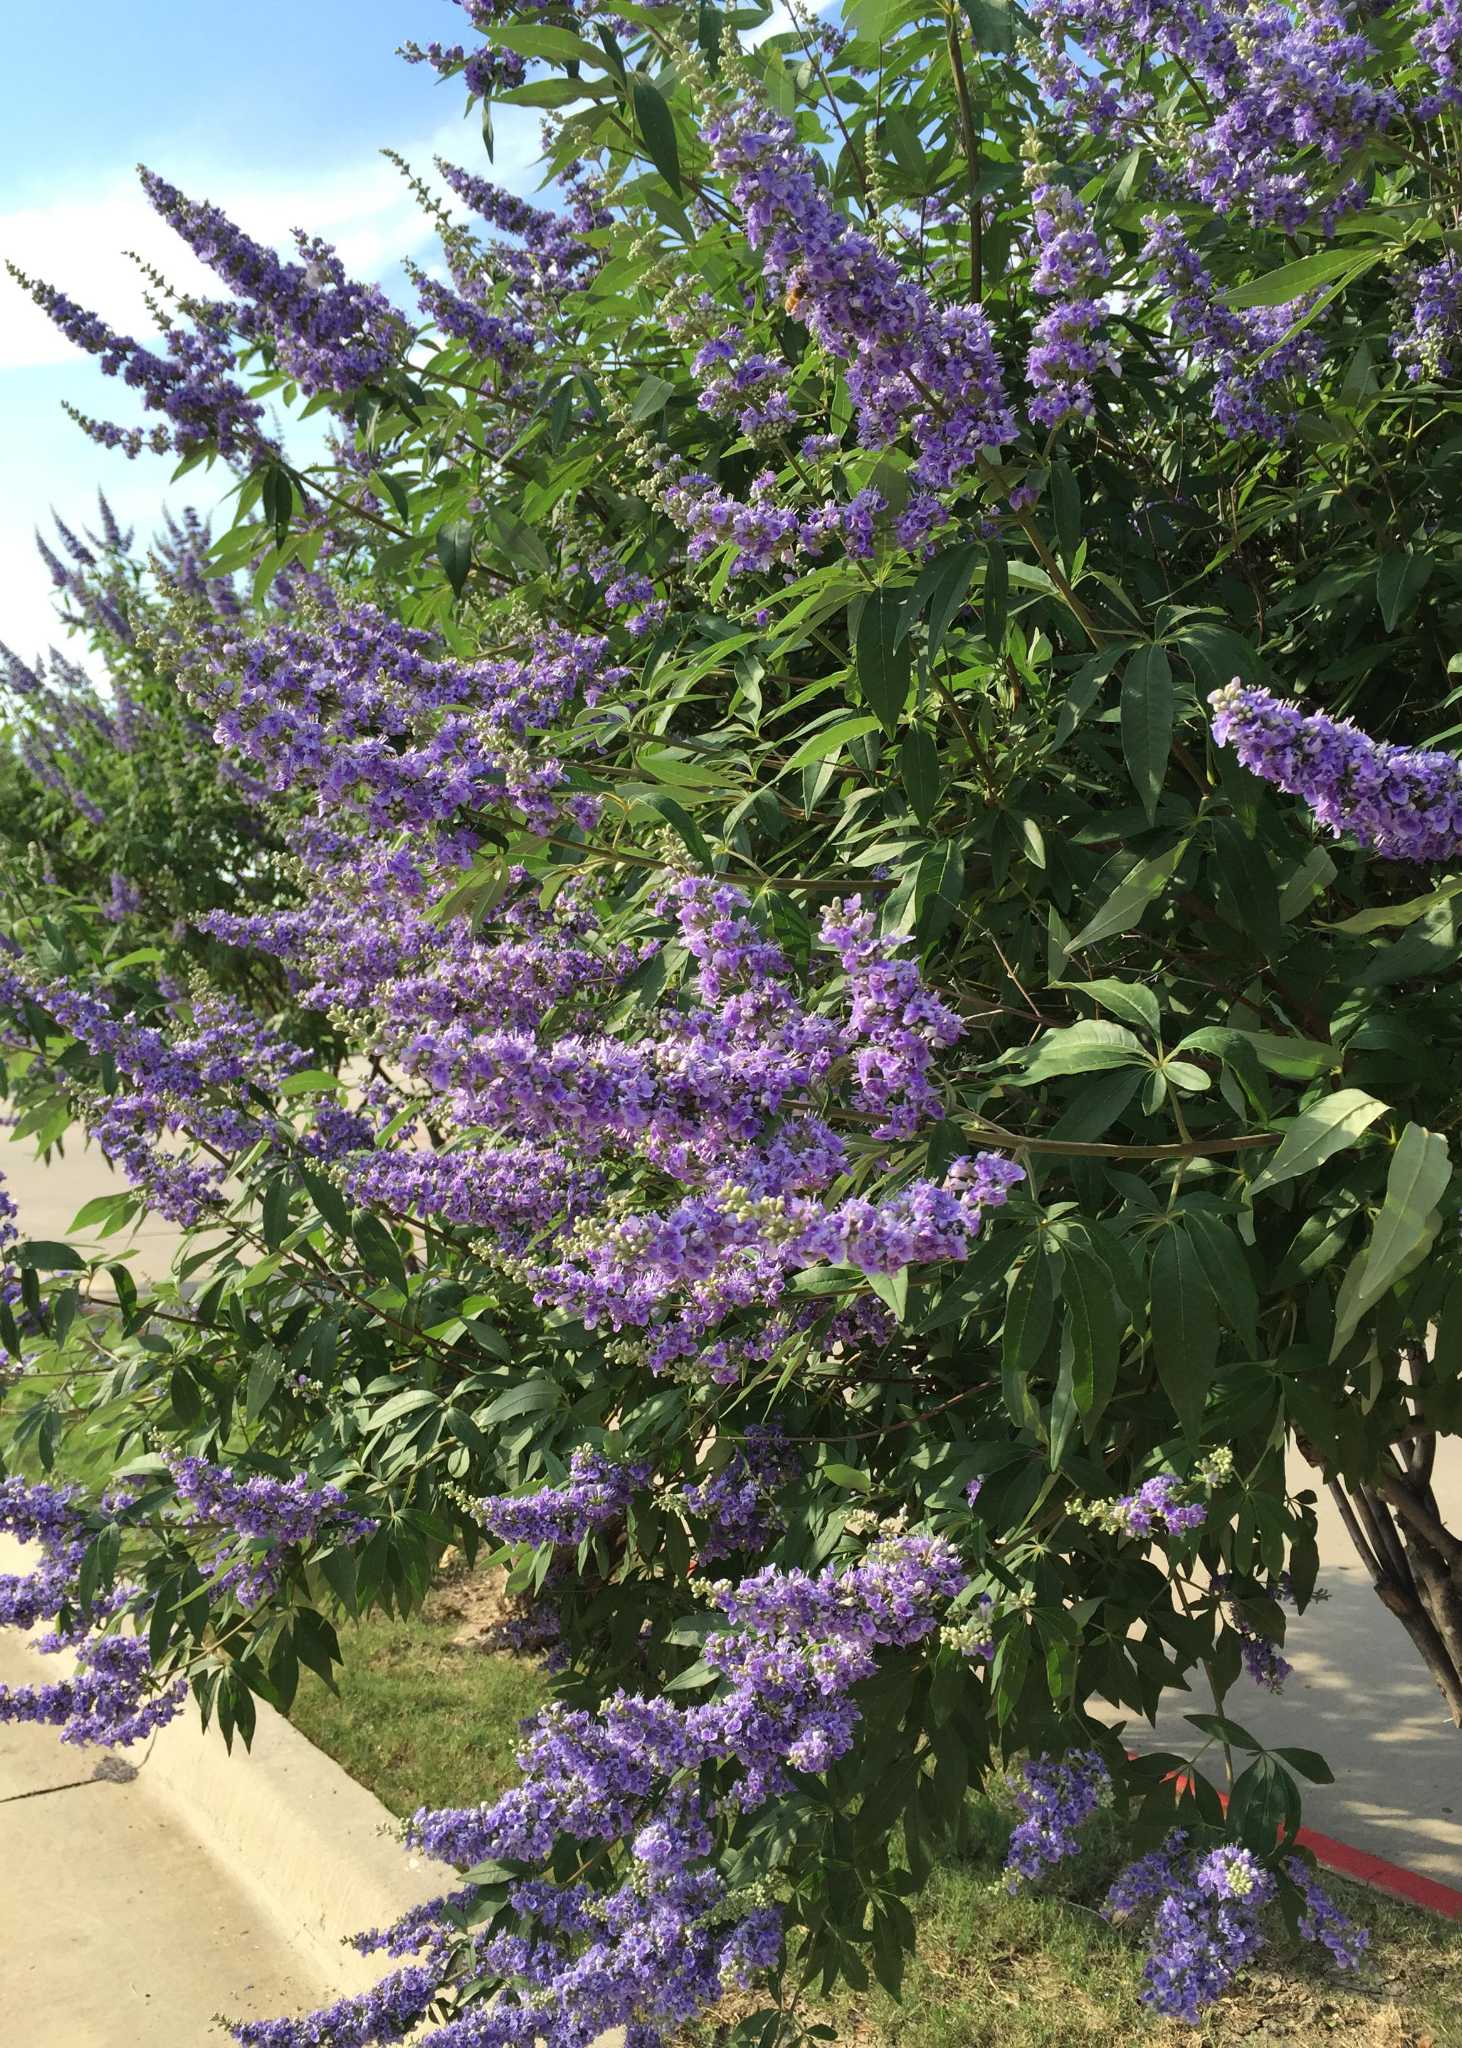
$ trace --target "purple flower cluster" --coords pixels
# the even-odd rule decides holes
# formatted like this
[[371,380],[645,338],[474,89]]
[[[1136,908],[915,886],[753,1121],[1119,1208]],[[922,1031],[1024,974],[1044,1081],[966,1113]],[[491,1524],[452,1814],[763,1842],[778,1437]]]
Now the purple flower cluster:
[[602,259],[585,236],[608,223],[610,215],[599,203],[580,165],[566,166],[557,179],[569,202],[562,213],[540,207],[438,157],[436,165],[445,183],[468,207],[504,234],[518,238],[515,243],[494,243],[491,252],[492,268],[504,274],[529,316],[551,305],[567,292],[585,286]]
[[[1190,1846],[1186,1832],[1176,1829],[1159,1848],[1125,1867],[1111,1886],[1103,1912],[1119,1923],[1145,1913],[1151,1916],[1143,1998],[1155,2011],[1194,2024],[1264,1945],[1263,1911],[1277,1896],[1276,1878],[1246,1849],[1227,1844],[1204,1854]],[[1323,1944],[1342,1968],[1356,1965],[1369,1937],[1337,1909],[1302,1858],[1290,1857],[1285,1870],[1302,1895],[1305,1909],[1298,1926],[1303,1937]]]
[[303,2019],[254,2020],[232,2023],[228,2029],[243,2048],[314,2048],[314,2044],[328,2043],[330,2048],[362,2048],[405,2041],[427,2016],[441,1992],[446,1974],[446,1946],[439,1940],[432,1944],[426,1960],[397,1969],[366,1993],[345,1997]]
[[1011,1835],[1006,1857],[1007,1885],[1015,1891],[1022,1881],[1036,1880],[1061,1861],[1079,1853],[1078,1831],[1095,1814],[1111,1781],[1107,1767],[1096,1752],[1071,1750],[1064,1757],[1038,1756],[1025,1760],[1009,1778],[1010,1789],[1021,1817]]
[[[1234,1596],[1231,1579],[1225,1574],[1215,1574],[1210,1581],[1210,1590],[1223,1604],[1224,1618],[1239,1638],[1244,1668],[1253,1682],[1276,1694],[1280,1693],[1293,1668],[1272,1640],[1252,1627]],[[1294,1597],[1289,1572],[1281,1574],[1271,1591],[1271,1597],[1292,1602]]]
[[1326,1948],[1339,1968],[1356,1968],[1369,1944],[1369,1930],[1357,1924],[1335,1904],[1318,1879],[1312,1867],[1300,1856],[1290,1856],[1285,1863],[1286,1873],[1302,1895],[1305,1906],[1297,1924],[1301,1936]]
[[307,393],[351,393],[384,375],[403,337],[403,324],[378,288],[349,281],[332,248],[296,230],[299,262],[287,262],[245,233],[215,205],[192,200],[146,167],[139,172],[146,196],[159,215],[223,281],[239,302],[229,323],[246,342],[271,344],[279,367]]
[[[884,450],[908,431],[916,449],[910,501],[897,524],[904,546],[920,548],[946,517],[946,502],[985,451],[1015,438],[1017,430],[987,321],[980,308],[965,304],[942,305],[831,204],[815,154],[798,141],[791,121],[748,102],[729,112],[712,114],[706,129],[714,166],[732,179],[732,196],[750,241],[792,313],[844,367],[863,447]],[[809,515],[778,501],[772,473],[755,478],[747,501],[733,497],[702,472],[669,477],[662,492],[666,510],[690,538],[692,561],[727,543],[733,544],[732,574],[757,573],[819,553],[835,538],[854,559],[871,552],[875,519],[886,508],[879,492],[867,487],[846,505],[828,501]],[[735,326],[705,344],[693,363],[697,377],[713,371],[700,402],[712,414],[734,413],[741,430],[753,439],[792,430],[796,417],[781,362],[762,352],[743,353],[744,331]],[[816,461],[826,450],[820,441],[806,452]]]
[[[470,94],[485,99],[524,83],[527,73],[526,61],[520,54],[485,43],[471,50],[460,44],[444,44],[436,40],[425,46],[407,40],[397,51],[408,63],[426,63],[443,78],[461,74]],[[494,24],[520,13],[531,15],[542,8],[534,3],[520,9],[501,0],[456,0],[479,35],[489,33]]]
[[19,1291],[18,1277],[7,1256],[9,1250],[17,1241],[19,1234],[19,1212],[12,1196],[0,1176],[0,1302],[9,1302],[15,1299]]
[[[913,1533],[879,1540],[858,1563],[812,1575],[767,1567],[747,1581],[710,1589],[731,1627],[707,1637],[703,1656],[726,1683],[715,1699],[691,1708],[618,1692],[595,1713],[552,1705],[536,1719],[519,1758],[526,1782],[487,1807],[418,1813],[409,1834],[425,1851],[465,1869],[489,1857],[543,1864],[561,1835],[582,1842],[632,1842],[641,1854],[640,1832],[660,1809],[652,1857],[661,1866],[698,1860],[708,1854],[708,1833],[694,1801],[670,1816],[663,1809],[672,1780],[711,1763],[732,1767],[727,1796],[743,1809],[755,1808],[787,1784],[789,1769],[821,1771],[849,1749],[859,1717],[849,1691],[876,1668],[879,1647],[915,1645],[936,1630],[939,1609],[967,1583],[956,1552],[941,1539]],[[668,1826],[689,1839],[676,1851],[663,1836]]]
[[185,456],[214,447],[225,461],[272,445],[259,429],[263,406],[247,397],[236,379],[233,353],[223,325],[215,319],[201,322],[192,329],[174,328],[165,335],[162,354],[120,334],[55,289],[11,271],[67,339],[98,358],[103,375],[116,376],[138,391],[147,410],[162,414],[162,421],[146,435],[140,428],[124,428],[73,414],[92,439],[135,458],[144,448]]
[[[1310,225],[1317,206],[1326,222],[1357,199],[1351,189],[1334,199],[1335,170],[1362,145],[1383,135],[1397,120],[1403,103],[1395,87],[1374,85],[1368,75],[1377,54],[1347,0],[1089,0],[1035,0],[1032,13],[1043,43],[1038,66],[1042,85],[1071,128],[1081,123],[1125,146],[1142,139],[1154,147],[1172,187],[1226,215],[1246,211],[1252,219],[1291,232]],[[1204,119],[1182,124],[1163,119],[1165,91],[1182,83],[1200,95]],[[1136,51],[1144,53],[1138,78],[1127,76]]]
[[1313,327],[1294,328],[1310,302],[1301,300],[1237,311],[1225,305],[1211,276],[1175,216],[1150,217],[1143,259],[1151,264],[1155,284],[1170,295],[1168,312],[1175,338],[1187,347],[1194,362],[1214,375],[1213,411],[1216,424],[1230,437],[1251,434],[1275,443],[1287,438],[1292,416],[1276,407],[1277,389],[1290,379],[1313,380],[1321,366],[1322,344]]
[[57,1625],[37,1646],[45,1652],[73,1652],[75,1665],[70,1677],[42,1686],[0,1687],[0,1721],[58,1726],[62,1741],[79,1744],[127,1745],[144,1738],[176,1716],[188,1694],[184,1680],[157,1688],[145,1637],[106,1631],[108,1626],[136,1596],[136,1588],[123,1585],[83,1603],[78,1584],[92,1533],[76,1505],[77,1489],[28,1484],[18,1477],[0,1481],[0,1530],[39,1547],[40,1558],[28,1573],[0,1575],[0,1625],[30,1630],[48,1619]]
[[829,498],[809,513],[779,500],[776,474],[768,469],[753,478],[745,501],[722,488],[708,473],[696,471],[670,476],[662,487],[661,501],[670,519],[691,537],[687,551],[690,562],[700,562],[721,545],[731,545],[730,573],[739,576],[794,564],[802,555],[816,560],[836,541],[850,559],[863,560],[873,553],[875,522],[886,505],[881,493],[870,485],[843,503]]
[[443,655],[428,633],[396,623],[370,605],[347,608],[328,601],[315,622],[281,622],[254,636],[215,628],[209,662],[190,671],[189,685],[215,718],[215,736],[258,770],[273,793],[299,786],[312,792],[321,818],[346,815],[374,834],[403,826],[447,858],[465,858],[477,842],[463,815],[513,805],[537,831],[550,831],[566,807],[560,795],[568,778],[560,763],[523,743],[530,727],[550,722],[577,694],[590,704],[623,673],[610,667],[605,639],[549,632],[530,659],[461,663]]
[[1436,750],[1412,749],[1374,740],[1350,723],[1320,713],[1308,714],[1260,689],[1235,681],[1212,695],[1214,741],[1232,747],[1244,766],[1289,794],[1300,797],[1335,837],[1350,837],[1389,859],[1422,863],[1450,862],[1462,844],[1462,766],[1454,755]]
[[1146,1538],[1158,1532],[1180,1534],[1202,1526],[1206,1519],[1207,1509],[1203,1502],[1182,1500],[1180,1496],[1181,1481],[1169,1474],[1159,1474],[1144,1482],[1133,1494],[1120,1498],[1108,1510],[1112,1525],[1128,1534]]
[[[587,906],[565,890],[561,919],[506,901],[501,940],[400,907],[400,870],[416,858],[405,850],[330,871],[322,904],[260,920],[210,916],[207,929],[297,962],[311,1002],[376,1012],[375,1050],[407,1078],[425,1083],[468,1138],[429,1152],[402,1128],[387,1149],[355,1155],[332,1148],[355,1196],[483,1227],[508,1272],[536,1297],[594,1324],[649,1331],[645,1360],[654,1369],[693,1358],[712,1379],[735,1378],[738,1356],[768,1356],[788,1330],[763,1327],[728,1344],[718,1325],[777,1307],[800,1267],[826,1261],[876,1273],[963,1256],[986,1211],[1004,1202],[1021,1169],[991,1154],[954,1163],[942,1182],[910,1181],[882,1200],[830,1197],[849,1157],[827,1114],[848,1105],[883,1139],[906,1138],[941,1110],[932,1064],[962,1026],[856,900],[827,911],[818,939],[840,970],[806,999],[786,953],[757,926],[743,892],[706,878],[683,878],[661,899],[695,965],[695,1000],[637,1016],[635,1038],[596,1028],[596,1004],[614,996],[641,953],[596,945]],[[605,1200],[605,1174],[613,1161],[643,1165],[675,1184],[676,1197],[658,1211]],[[340,1147],[369,1142],[360,1124],[338,1115]],[[283,711],[260,682],[260,716],[277,723]],[[441,688],[466,691],[475,672],[453,671]],[[434,672],[413,647],[419,682]],[[342,872],[358,896],[342,908]],[[328,696],[336,717],[348,679]],[[385,663],[373,661],[370,687],[378,689]]]
[[741,327],[731,326],[704,344],[691,365],[695,376],[705,378],[698,402],[700,409],[714,417],[735,418],[740,432],[750,438],[773,437],[794,430],[798,416],[786,387],[788,365],[783,360],[760,351],[745,351],[745,335]]
[[595,1451],[580,1449],[571,1454],[569,1480],[562,1486],[541,1487],[530,1493],[489,1497],[478,1502],[476,1512],[484,1527],[504,1542],[534,1546],[576,1547],[591,1534],[623,1518],[633,1494],[649,1485],[653,1467],[645,1461],[617,1462]]
[[1090,418],[1094,406],[1093,377],[1102,371],[1118,375],[1121,365],[1112,344],[1101,337],[1109,309],[1096,291],[1110,274],[1110,261],[1081,201],[1069,188],[1043,173],[1031,193],[1038,260],[1031,287],[1039,297],[1054,301],[1036,320],[1027,360],[1027,376],[1037,395],[1030,401],[1030,417],[1042,426],[1053,427],[1068,417]]
[[1432,264],[1418,265],[1406,275],[1397,302],[1404,321],[1391,336],[1392,351],[1411,381],[1450,379],[1455,375],[1460,361],[1458,343],[1462,336],[1462,259],[1449,251]]
[[322,1545],[332,1548],[364,1540],[377,1530],[378,1522],[353,1511],[344,1492],[332,1485],[312,1485],[309,1473],[301,1473],[286,1482],[262,1473],[239,1478],[232,1467],[215,1465],[197,1456],[172,1456],[167,1463],[188,1526],[205,1525],[237,1535],[245,1541],[220,1555],[215,1583],[218,1590],[230,1592],[244,1608],[260,1605],[275,1589],[290,1552]]
[[722,1467],[684,1492],[685,1509],[694,1519],[708,1526],[696,1536],[698,1561],[703,1564],[729,1555],[763,1550],[781,1525],[773,1498],[797,1468],[782,1430],[774,1422],[748,1425],[742,1442]]
[[[239,1107],[242,1088],[271,1089],[308,1058],[231,998],[201,998],[177,1012],[174,1033],[115,1014],[98,990],[57,977],[48,980],[27,973],[17,961],[0,965],[0,1005],[24,1016],[39,1010],[129,1084],[100,1100],[82,1100],[83,1119],[106,1155],[159,1212],[187,1228],[196,1224],[218,1201],[224,1173],[216,1155],[232,1155],[272,1134],[273,1126],[253,1105]],[[200,1162],[162,1143],[178,1132],[206,1147],[215,1157]]]

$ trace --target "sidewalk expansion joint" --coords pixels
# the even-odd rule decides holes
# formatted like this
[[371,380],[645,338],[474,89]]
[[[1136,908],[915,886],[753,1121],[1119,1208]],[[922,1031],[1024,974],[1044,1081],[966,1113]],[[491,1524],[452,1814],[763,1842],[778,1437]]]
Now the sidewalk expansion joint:
[[0,1797],[0,1805],[14,1803],[32,1798],[45,1796],[108,1781],[92,1776],[80,1780],[70,1781],[48,1787],[42,1787]]

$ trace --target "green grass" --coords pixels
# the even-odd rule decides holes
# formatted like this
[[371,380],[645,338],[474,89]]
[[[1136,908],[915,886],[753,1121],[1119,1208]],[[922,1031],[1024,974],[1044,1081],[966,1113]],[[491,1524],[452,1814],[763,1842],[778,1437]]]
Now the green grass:
[[421,1807],[475,1805],[517,1780],[518,1723],[542,1704],[547,1692],[533,1664],[454,1642],[461,1624],[447,1596],[437,1595],[406,1620],[369,1619],[343,1636],[344,1666],[338,1675],[338,1698],[312,1674],[304,1676],[290,1717],[302,1732],[400,1817]]
[[[1099,1853],[1073,1872],[1074,1897],[1008,1896],[999,1876],[1006,1823],[992,1804],[972,1804],[971,1850],[938,1870],[918,1905],[921,1942],[898,2005],[876,1987],[865,1993],[838,1992],[813,2017],[829,2021],[846,2048],[1270,2048],[1462,2048],[1462,1928],[1332,1879],[1338,1901],[1373,1930],[1371,1951],[1358,1975],[1335,1973],[1308,1944],[1292,1950],[1281,1936],[1267,1953],[1271,1968],[1249,1971],[1198,2030],[1152,2019],[1141,2005],[1141,1944],[1107,1927],[1095,1911],[1104,1883]],[[369,1620],[350,1633],[338,1700],[314,1677],[302,1682],[293,1717],[300,1729],[400,1816],[424,1805],[472,1805],[516,1780],[517,1723],[543,1700],[546,1689],[532,1665],[458,1641],[476,1603],[471,1580],[447,1581],[422,1612],[405,1621]],[[714,2048],[735,2018],[761,2002],[752,1994],[686,2037],[697,2048]]]
[[848,2048],[1217,2048],[1328,2043],[1341,2048],[1462,2048],[1462,1928],[1359,1889],[1330,1880],[1337,1901],[1372,1930],[1371,1952],[1356,1976],[1338,1974],[1308,1943],[1292,1948],[1281,1935],[1266,1953],[1267,1968],[1249,1970],[1198,2030],[1154,2019],[1141,2004],[1141,1950],[1137,1940],[1106,1927],[1092,1907],[1038,1895],[1010,1898],[1000,1879],[998,1853],[991,1844],[984,1852],[939,1868],[919,1904],[920,1945],[898,2006],[877,1988],[865,1994],[837,1993],[827,2015]]

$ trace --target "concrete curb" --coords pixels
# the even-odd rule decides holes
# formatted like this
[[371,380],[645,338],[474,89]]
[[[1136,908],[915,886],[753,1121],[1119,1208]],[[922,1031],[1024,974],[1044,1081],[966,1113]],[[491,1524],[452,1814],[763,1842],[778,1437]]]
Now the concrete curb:
[[[452,1872],[406,1852],[392,1836],[398,1825],[382,1803],[262,1701],[252,1747],[229,1754],[216,1728],[204,1734],[191,1704],[141,1752],[126,1757],[138,1767],[140,1784],[229,1874],[264,1918],[341,1994],[367,1989],[383,1974],[379,1957],[361,1957],[341,1943],[353,1933],[386,1924],[411,1907],[451,1888]],[[64,1672],[66,1659],[16,1644],[39,1684],[54,1680]],[[29,1570],[32,1555],[11,1537],[0,1537],[0,1572]]]
[[352,1934],[387,1924],[411,1907],[450,1889],[453,1873],[405,1851],[394,1835],[398,1825],[381,1802],[262,1701],[250,1751],[229,1756],[216,1729],[204,1734],[191,1707],[159,1735],[141,1770],[148,1789],[223,1862],[260,1909],[344,1993],[369,1988],[383,1974],[380,1957],[361,1957],[342,1943]]

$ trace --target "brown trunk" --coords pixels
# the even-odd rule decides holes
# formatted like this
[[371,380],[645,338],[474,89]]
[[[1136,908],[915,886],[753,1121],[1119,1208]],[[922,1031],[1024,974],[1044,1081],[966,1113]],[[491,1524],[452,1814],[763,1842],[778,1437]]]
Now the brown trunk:
[[1395,1467],[1375,1485],[1348,1487],[1333,1478],[1325,1482],[1381,1602],[1400,1620],[1439,1689],[1455,1724],[1462,1728],[1462,1541],[1443,1525],[1430,1481],[1435,1445],[1429,1433],[1406,1444],[1404,1467]]

